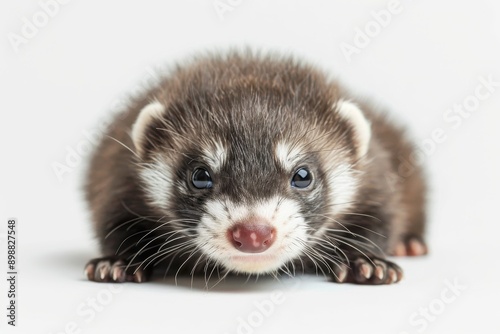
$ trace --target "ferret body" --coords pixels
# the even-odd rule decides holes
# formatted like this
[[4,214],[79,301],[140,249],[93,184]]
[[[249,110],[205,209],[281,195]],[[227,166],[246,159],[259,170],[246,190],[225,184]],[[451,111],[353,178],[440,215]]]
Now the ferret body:
[[364,284],[390,284],[402,279],[402,269],[386,259],[385,255],[424,255],[427,251],[423,238],[425,219],[425,182],[417,165],[409,172],[400,168],[401,161],[407,161],[414,149],[402,132],[369,104],[358,100],[317,69],[291,58],[240,53],[200,57],[178,68],[133,103],[125,113],[116,118],[93,155],[87,175],[86,194],[103,257],[91,260],[85,268],[86,276],[92,281],[148,281],[155,267],[172,276],[184,272],[194,275],[203,274],[208,281],[215,270],[225,273],[260,274],[293,273],[297,271],[320,272],[334,281]]

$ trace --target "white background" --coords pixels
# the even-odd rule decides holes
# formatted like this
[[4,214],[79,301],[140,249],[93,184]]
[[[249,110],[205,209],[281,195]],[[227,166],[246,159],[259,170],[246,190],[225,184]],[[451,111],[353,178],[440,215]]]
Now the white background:
[[[402,12],[391,16],[391,21],[348,61],[341,51],[342,42],[352,44],[357,30],[374,26],[372,12],[387,8],[388,1],[225,1],[236,5],[221,18],[213,7],[214,1],[73,1],[62,5],[48,22],[16,48],[9,40],[15,34],[21,36],[26,20],[43,25],[43,10],[38,1],[3,1],[0,7],[0,101],[1,253],[1,266],[5,268],[5,234],[7,217],[19,219],[19,304],[17,333],[107,333],[111,332],[226,333],[246,333],[500,333],[498,284],[500,163],[499,158],[500,86],[459,124],[447,122],[443,118],[448,109],[472,99],[481,77],[500,82],[500,8],[496,1],[401,1]],[[392,109],[395,118],[406,124],[421,147],[437,129],[445,131],[445,142],[436,143],[424,160],[430,177],[429,241],[431,253],[427,258],[397,260],[405,271],[405,279],[398,285],[375,287],[333,284],[312,276],[281,283],[269,279],[244,285],[232,280],[208,292],[185,282],[176,287],[171,281],[115,286],[121,291],[109,293],[110,285],[86,282],[81,272],[86,261],[98,254],[80,189],[86,154],[59,181],[52,167],[55,162],[64,163],[69,151],[92,145],[83,133],[94,131],[97,125],[118,106],[128,92],[135,92],[150,80],[155,68],[171,64],[197,52],[243,45],[292,53],[321,66],[358,93],[369,96]],[[0,332],[6,332],[6,280],[0,279]],[[255,304],[268,299],[275,290],[282,296],[264,316]],[[90,313],[89,298],[97,298],[100,312]],[[239,328],[248,319],[259,322],[257,327]],[[446,282],[461,285],[454,294]],[[430,308],[429,320],[419,313]]]

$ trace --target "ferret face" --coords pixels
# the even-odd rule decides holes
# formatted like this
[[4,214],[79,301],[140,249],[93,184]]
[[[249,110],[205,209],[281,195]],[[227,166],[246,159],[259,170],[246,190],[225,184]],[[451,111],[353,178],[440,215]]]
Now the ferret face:
[[[232,271],[251,274],[275,272],[300,256],[318,257],[312,246],[322,237],[325,228],[337,226],[336,220],[355,200],[360,176],[355,166],[366,150],[368,143],[362,141],[370,136],[362,132],[366,121],[357,107],[349,102],[339,101],[322,113],[329,115],[319,122],[317,116],[285,109],[273,113],[269,105],[251,103],[252,110],[243,104],[216,109],[209,106],[204,110],[193,111],[155,101],[144,108],[134,126],[132,136],[141,160],[138,164],[140,176],[150,205],[169,218],[169,226],[182,234],[186,249],[201,252],[206,260]],[[346,117],[341,113],[350,109],[352,113]]]

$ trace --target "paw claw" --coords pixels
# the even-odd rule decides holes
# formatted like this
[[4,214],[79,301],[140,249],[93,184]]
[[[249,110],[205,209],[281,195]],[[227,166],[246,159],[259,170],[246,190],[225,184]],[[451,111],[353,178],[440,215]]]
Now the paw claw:
[[383,280],[384,276],[384,268],[381,266],[376,266],[375,269],[375,277],[379,279],[379,280]]
[[398,282],[402,279],[402,271],[400,267],[393,263],[384,259],[374,258],[368,260],[360,257],[351,262],[351,267],[344,266],[337,266],[334,275],[334,281],[341,283],[347,282],[351,283],[372,285],[391,284]]
[[125,275],[125,271],[123,267],[122,268],[122,264],[118,265],[115,264],[113,267],[112,272],[112,280],[115,282],[124,282],[126,279]]
[[101,261],[97,263],[97,264],[94,277],[96,281],[103,281],[103,282],[107,280],[109,274],[111,263],[108,261]]
[[413,256],[419,256],[424,255],[428,252],[424,243],[416,239],[410,239],[408,242],[408,255]]
[[87,264],[84,270],[84,275],[86,276],[88,280],[93,280],[95,268],[95,265],[91,263]]
[[138,270],[140,271],[137,271],[134,275],[134,282],[139,283],[141,283],[143,280],[143,275],[142,271]]
[[388,271],[388,284],[394,283],[398,281],[398,276],[395,270],[391,268]]
[[344,264],[340,264],[340,265],[335,266],[334,271],[334,275],[333,273],[334,278],[337,283],[344,283],[346,280],[348,273],[349,268],[345,265]]
[[397,243],[390,255],[397,256],[421,256],[426,255],[428,251],[425,242],[421,238],[415,237],[409,237],[404,240]]
[[396,245],[394,250],[392,254],[395,256],[406,256],[407,252],[406,251],[406,247],[404,243],[402,242],[398,242],[398,244]]
[[113,257],[105,257],[92,260],[85,266],[84,274],[88,280],[98,282],[135,282],[140,283],[147,280],[147,274],[143,269],[139,269],[135,267],[126,268],[125,262],[122,259]]
[[373,268],[369,264],[365,263],[360,266],[360,271],[364,278],[367,279],[371,278],[371,277],[373,273]]

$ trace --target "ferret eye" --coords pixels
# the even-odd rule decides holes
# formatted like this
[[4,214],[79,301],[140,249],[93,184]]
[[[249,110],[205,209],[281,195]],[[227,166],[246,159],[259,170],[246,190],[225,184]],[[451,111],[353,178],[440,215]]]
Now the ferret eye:
[[207,189],[212,187],[213,183],[212,184],[212,179],[209,173],[206,169],[202,168],[198,168],[193,172],[192,177],[192,183],[196,188],[201,189]]
[[312,182],[312,175],[308,169],[304,168],[300,168],[294,175],[291,181],[291,183],[292,187],[299,188],[305,188],[309,186]]

